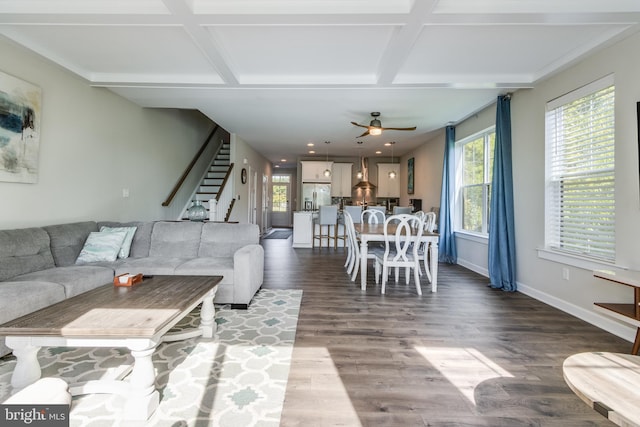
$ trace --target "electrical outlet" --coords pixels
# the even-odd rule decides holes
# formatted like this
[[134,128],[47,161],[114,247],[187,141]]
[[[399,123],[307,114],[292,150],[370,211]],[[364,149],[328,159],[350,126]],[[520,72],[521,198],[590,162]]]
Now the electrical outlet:
[[124,198],[128,198],[130,194],[128,188],[123,188],[122,191],[122,197]]
[[564,267],[562,270],[562,278],[565,280],[569,280],[570,276],[570,273],[568,268]]

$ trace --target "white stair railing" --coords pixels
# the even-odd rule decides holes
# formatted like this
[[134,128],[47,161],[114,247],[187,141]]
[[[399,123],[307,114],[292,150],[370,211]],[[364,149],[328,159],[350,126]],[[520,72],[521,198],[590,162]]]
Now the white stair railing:
[[232,191],[233,185],[231,181],[233,179],[230,175],[227,185],[225,185],[222,191],[219,195],[217,202],[216,199],[209,199],[209,217],[211,221],[217,221],[221,222],[225,221],[225,217],[233,199]]

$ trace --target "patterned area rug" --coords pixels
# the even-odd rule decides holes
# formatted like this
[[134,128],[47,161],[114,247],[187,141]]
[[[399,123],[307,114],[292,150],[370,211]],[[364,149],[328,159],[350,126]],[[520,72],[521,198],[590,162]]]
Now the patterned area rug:
[[[182,341],[160,344],[153,358],[157,374],[156,385],[160,392],[160,406],[147,422],[134,423],[120,420],[118,414],[125,398],[115,395],[96,394],[74,397],[70,417],[70,426],[123,426],[127,425],[162,426],[214,426],[229,427],[246,426],[277,427],[279,423],[284,399],[302,294],[302,290],[269,290],[262,289],[256,295],[248,310],[232,310],[227,306],[216,306],[216,321],[218,328],[215,340],[195,338]],[[131,362],[132,358],[125,349],[45,347],[38,353],[44,376],[58,376],[70,383],[100,378],[111,373],[122,364]],[[10,394],[10,378],[16,359],[10,356],[0,360],[0,402]],[[179,324],[176,329],[198,326],[200,313],[197,308]]]

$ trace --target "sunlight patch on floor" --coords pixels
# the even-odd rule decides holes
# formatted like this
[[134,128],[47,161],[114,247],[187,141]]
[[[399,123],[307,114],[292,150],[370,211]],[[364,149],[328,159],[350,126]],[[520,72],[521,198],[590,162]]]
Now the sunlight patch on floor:
[[502,368],[485,356],[479,351],[473,348],[446,348],[424,347],[420,346],[414,348],[431,364],[467,398],[472,404],[476,405],[475,398],[475,388],[480,384],[485,381],[496,378],[513,378],[512,374]]
[[[288,387],[294,389],[295,394],[307,396],[314,396],[314,404],[317,414],[316,425],[341,425],[353,427],[358,427],[362,425],[357,412],[351,402],[350,396],[341,378],[339,370],[334,363],[329,350],[324,347],[301,347],[294,350],[295,377],[290,375]],[[296,408],[296,398],[288,401],[285,409],[293,413],[299,410],[303,412],[309,411],[307,407]]]

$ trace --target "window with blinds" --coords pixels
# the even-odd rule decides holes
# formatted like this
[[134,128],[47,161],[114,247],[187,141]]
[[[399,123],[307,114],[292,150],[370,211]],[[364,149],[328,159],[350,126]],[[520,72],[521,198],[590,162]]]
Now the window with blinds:
[[546,114],[546,147],[547,151],[546,168],[546,245],[552,249],[606,261],[615,261],[615,161],[614,92],[613,76],[608,76],[548,103]]

